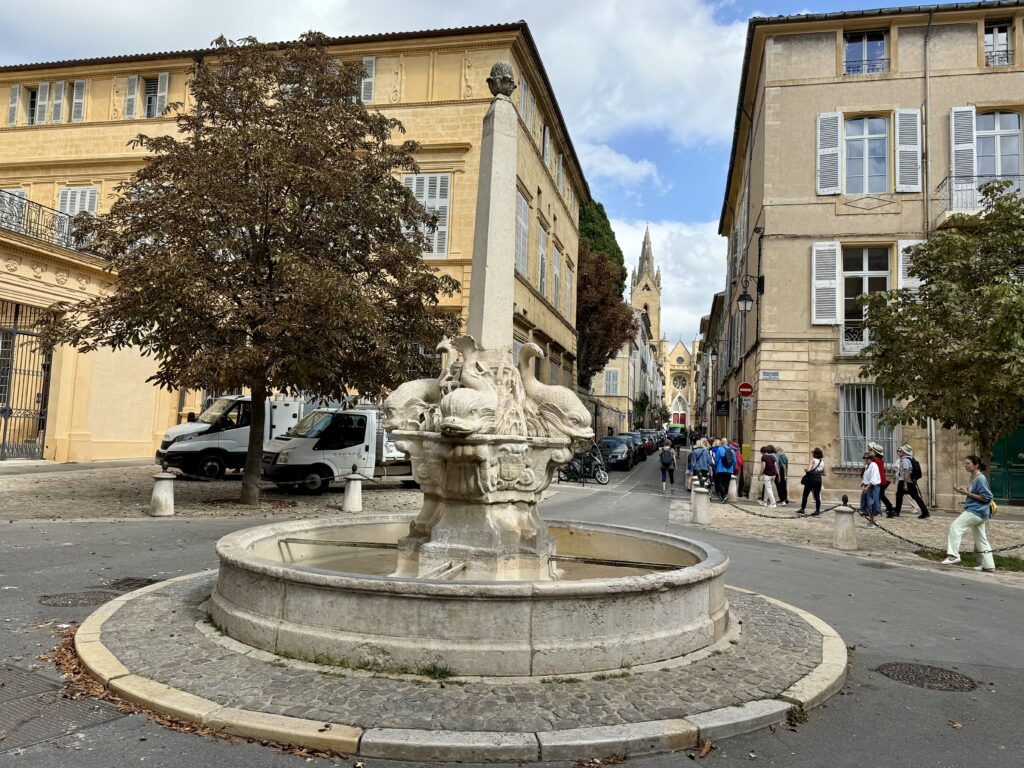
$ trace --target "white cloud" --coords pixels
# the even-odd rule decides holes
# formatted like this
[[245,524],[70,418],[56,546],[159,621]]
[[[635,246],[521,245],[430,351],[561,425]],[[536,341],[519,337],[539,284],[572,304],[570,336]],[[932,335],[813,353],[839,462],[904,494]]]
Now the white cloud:
[[681,339],[688,344],[698,335],[700,318],[710,311],[711,296],[725,287],[726,240],[717,234],[717,221],[694,223],[675,221],[656,221],[648,223],[640,220],[624,220],[612,218],[611,223],[617,239],[625,254],[627,268],[632,270],[638,262],[645,229],[649,225],[656,268],[660,267],[662,274],[661,330],[671,343]]

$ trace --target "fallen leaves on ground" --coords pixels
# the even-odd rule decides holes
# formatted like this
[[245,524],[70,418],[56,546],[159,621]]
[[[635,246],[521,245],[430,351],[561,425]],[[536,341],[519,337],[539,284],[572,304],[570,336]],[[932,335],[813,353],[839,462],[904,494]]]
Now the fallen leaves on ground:
[[953,720],[949,720],[948,725],[955,730],[959,730],[962,728],[962,724],[958,722]]

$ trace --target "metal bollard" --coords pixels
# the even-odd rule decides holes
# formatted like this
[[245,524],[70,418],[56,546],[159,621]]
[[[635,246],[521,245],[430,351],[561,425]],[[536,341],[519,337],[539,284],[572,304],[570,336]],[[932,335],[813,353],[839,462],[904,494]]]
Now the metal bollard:
[[695,524],[709,526],[712,521],[712,513],[708,488],[698,487],[692,490],[691,499],[691,522]]
[[727,495],[727,501],[734,502],[738,501],[738,477],[734,473],[730,478]]
[[855,521],[855,510],[851,507],[843,505],[835,508],[835,522],[833,547],[840,550],[851,551],[857,550],[857,545]]
[[341,510],[344,512],[350,512],[358,513],[362,512],[362,500],[361,487],[363,476],[356,474],[350,474],[345,477],[346,482],[343,501]]
[[155,517],[174,516],[174,481],[177,475],[167,472],[161,472],[152,476],[155,482],[152,493],[149,515]]

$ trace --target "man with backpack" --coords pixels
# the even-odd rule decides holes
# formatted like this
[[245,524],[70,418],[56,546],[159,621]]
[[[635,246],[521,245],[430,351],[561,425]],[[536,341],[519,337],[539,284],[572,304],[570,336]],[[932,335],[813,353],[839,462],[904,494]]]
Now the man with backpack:
[[697,477],[701,486],[708,487],[708,476],[711,463],[711,457],[708,449],[706,440],[702,439],[697,442],[694,449],[689,453],[688,464],[688,472]]
[[714,486],[717,494],[723,503],[727,501],[729,483],[736,464],[735,453],[726,440],[715,440],[715,447],[711,450],[714,458]]
[[921,495],[917,484],[923,475],[919,462],[914,458],[912,447],[908,444],[904,444],[898,449],[899,463],[899,479],[897,488],[894,515],[899,515],[902,507],[903,497],[908,496],[916,503],[920,511],[919,519],[926,519],[931,515]]
[[676,455],[672,445],[672,441],[666,438],[660,451],[659,455],[661,474],[661,492],[663,495],[666,491],[666,482],[670,483],[671,487],[671,493],[675,492],[674,475],[676,464]]

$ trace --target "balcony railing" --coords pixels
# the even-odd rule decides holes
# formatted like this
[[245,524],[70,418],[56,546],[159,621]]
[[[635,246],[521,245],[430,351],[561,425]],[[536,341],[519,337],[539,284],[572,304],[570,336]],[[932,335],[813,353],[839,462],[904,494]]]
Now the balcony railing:
[[886,73],[889,71],[890,60],[887,58],[872,58],[874,59],[854,60],[846,60],[844,63],[844,75],[860,75]]
[[72,216],[31,201],[6,191],[0,190],[0,229],[4,229],[22,234],[67,248],[77,250],[81,244],[76,242],[72,234]]
[[1000,180],[1009,182],[1009,189],[1020,194],[1024,191],[1024,175],[1018,174],[1005,174],[991,175],[977,176],[954,176],[948,177],[940,184],[938,193],[940,201],[945,205],[940,213],[955,212],[971,213],[976,212],[982,207],[982,195],[979,189],[986,183]]
[[841,327],[840,344],[840,354],[847,355],[851,355],[859,353],[869,342],[868,332],[862,321],[853,321],[844,323]]
[[1011,66],[1014,62],[1014,54],[1012,49],[998,49],[994,50],[986,50],[985,55],[986,67],[1000,67]]

